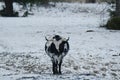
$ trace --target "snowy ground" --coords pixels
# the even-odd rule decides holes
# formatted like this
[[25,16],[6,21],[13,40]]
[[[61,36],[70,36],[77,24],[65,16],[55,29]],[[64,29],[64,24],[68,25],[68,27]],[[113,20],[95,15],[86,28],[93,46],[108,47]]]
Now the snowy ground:
[[[101,23],[105,23],[108,18],[106,11],[109,7],[108,5],[104,4],[82,4],[76,3],[72,4],[64,3],[65,4],[58,3],[56,7],[54,8],[46,8],[46,9],[42,7],[36,10],[35,11],[34,15],[33,15],[26,18],[19,17],[21,18],[12,18],[0,17],[0,80],[120,80],[120,31],[108,30],[99,27]],[[52,71],[51,69],[52,65],[50,59],[45,52],[44,49],[45,40],[44,37],[54,35],[52,34],[57,34],[61,35],[65,37],[70,37],[69,44],[70,42],[70,50],[68,54],[64,59],[62,66],[62,75],[52,75]]]

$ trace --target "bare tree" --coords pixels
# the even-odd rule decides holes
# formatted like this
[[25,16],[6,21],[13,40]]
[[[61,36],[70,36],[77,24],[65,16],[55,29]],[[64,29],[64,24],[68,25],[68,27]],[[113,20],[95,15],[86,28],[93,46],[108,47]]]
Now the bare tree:
[[13,16],[13,0],[4,0],[5,6],[5,16]]

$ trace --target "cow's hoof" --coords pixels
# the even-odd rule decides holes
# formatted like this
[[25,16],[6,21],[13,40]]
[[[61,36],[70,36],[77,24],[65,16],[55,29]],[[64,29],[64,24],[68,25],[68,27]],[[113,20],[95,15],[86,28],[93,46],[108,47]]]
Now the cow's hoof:
[[62,75],[61,71],[60,73],[59,71],[58,75]]
[[53,73],[53,75],[62,75],[62,73]]

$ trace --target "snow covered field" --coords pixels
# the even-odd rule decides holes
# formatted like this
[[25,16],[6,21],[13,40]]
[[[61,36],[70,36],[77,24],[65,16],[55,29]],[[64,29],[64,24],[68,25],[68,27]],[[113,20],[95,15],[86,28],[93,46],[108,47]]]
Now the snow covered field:
[[[66,3],[58,3],[56,7],[54,8],[46,8],[42,7],[34,11],[34,15],[28,17],[22,18],[24,17],[14,18],[0,17],[0,80],[120,80],[120,31],[108,30],[104,28],[99,28],[100,24],[106,22],[108,18],[109,17],[107,12],[106,12],[109,7],[107,4],[86,4],[72,3],[74,4]],[[58,34],[63,36],[64,37],[70,37],[69,44],[70,42],[70,50],[68,54],[64,59],[62,67],[62,75],[52,75],[52,71],[51,69],[52,65],[50,59],[44,51],[45,37],[46,36],[48,37],[55,34]],[[15,10],[19,9],[19,6],[16,5]],[[1,3],[0,6],[2,5]]]

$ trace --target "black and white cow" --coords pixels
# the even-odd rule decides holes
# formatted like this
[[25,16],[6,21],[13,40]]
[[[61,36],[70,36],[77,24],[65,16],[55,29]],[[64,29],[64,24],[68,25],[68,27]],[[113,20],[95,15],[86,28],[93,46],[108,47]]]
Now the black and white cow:
[[69,38],[67,39],[64,38],[58,35],[56,35],[52,37],[53,38],[49,40],[46,38],[47,41],[45,45],[45,50],[49,57],[51,58],[53,66],[52,71],[53,69],[53,74],[61,74],[61,67],[62,61],[65,55],[68,53],[69,49],[69,43],[68,42]]

